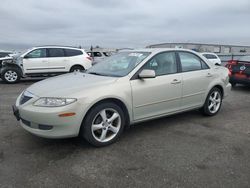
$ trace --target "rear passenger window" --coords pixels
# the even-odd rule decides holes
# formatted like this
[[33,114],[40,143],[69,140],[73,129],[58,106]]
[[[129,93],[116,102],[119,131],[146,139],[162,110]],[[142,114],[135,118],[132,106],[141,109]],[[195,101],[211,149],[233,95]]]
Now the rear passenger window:
[[59,48],[52,48],[48,49],[49,53],[49,57],[64,57],[64,53],[63,49]]
[[182,71],[185,72],[199,70],[203,69],[207,69],[209,68],[207,64],[200,59],[200,58],[193,54],[188,52],[179,52],[179,55],[181,63]]
[[83,52],[79,50],[69,49],[64,49],[65,51],[65,56],[69,57],[72,56],[76,56],[84,54],[83,53]]

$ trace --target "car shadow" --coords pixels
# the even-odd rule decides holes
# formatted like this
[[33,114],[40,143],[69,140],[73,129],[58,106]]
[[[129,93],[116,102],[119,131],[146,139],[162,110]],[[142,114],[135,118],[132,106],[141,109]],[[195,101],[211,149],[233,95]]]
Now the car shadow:
[[234,87],[232,87],[232,90],[237,91],[250,92],[250,85],[244,85],[238,84]]

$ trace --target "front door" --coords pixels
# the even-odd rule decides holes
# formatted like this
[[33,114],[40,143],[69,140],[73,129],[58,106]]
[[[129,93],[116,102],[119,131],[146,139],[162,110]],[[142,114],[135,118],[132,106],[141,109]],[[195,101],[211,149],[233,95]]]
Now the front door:
[[131,84],[133,100],[133,110],[134,120],[142,120],[147,118],[160,116],[166,114],[179,110],[180,106],[182,85],[181,79],[181,75],[182,74],[178,73],[175,52],[166,52],[155,55],[150,61],[145,64],[141,70],[145,69],[149,69],[154,70],[156,74],[155,78],[142,79],[138,78],[131,80]]
[[30,52],[23,57],[23,66],[24,72],[25,74],[36,73],[44,73],[48,72],[49,63],[48,60],[46,50],[45,48],[39,48],[41,49],[36,49]]

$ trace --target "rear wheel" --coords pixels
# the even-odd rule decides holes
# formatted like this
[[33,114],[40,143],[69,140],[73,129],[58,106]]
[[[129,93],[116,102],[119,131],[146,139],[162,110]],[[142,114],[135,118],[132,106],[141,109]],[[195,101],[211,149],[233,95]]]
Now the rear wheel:
[[207,97],[204,105],[201,110],[203,114],[208,116],[212,116],[217,114],[221,107],[222,101],[222,95],[221,90],[216,87],[214,87],[209,93]]
[[121,108],[117,105],[113,103],[102,103],[92,108],[86,116],[85,120],[84,120],[80,134],[92,145],[99,147],[108,145],[114,143],[120,136],[123,131],[125,123],[125,117],[123,112]]
[[21,73],[19,69],[14,67],[8,67],[10,68],[5,68],[2,72],[1,77],[4,82],[11,84],[19,82],[21,77]]
[[74,66],[70,69],[70,72],[80,72],[84,70],[85,69],[81,66],[78,65]]

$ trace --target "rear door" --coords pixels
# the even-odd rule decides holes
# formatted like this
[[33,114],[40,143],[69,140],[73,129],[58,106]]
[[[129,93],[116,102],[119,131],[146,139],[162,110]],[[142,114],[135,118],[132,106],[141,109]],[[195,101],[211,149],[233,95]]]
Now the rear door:
[[47,52],[45,48],[41,48],[33,50],[27,54],[23,57],[23,66],[24,72],[25,74],[36,73],[45,73],[49,71],[49,64],[47,54]]
[[202,106],[204,101],[204,96],[207,90],[207,88],[213,77],[213,76],[209,67],[199,56],[190,52],[182,51],[184,52],[178,52],[178,58],[180,62],[182,71],[182,86],[183,84],[182,93],[181,108],[185,110],[186,109]]
[[48,48],[49,65],[49,72],[68,72],[68,70],[66,68],[69,63],[69,59],[66,57],[65,56],[64,49],[62,48]]
[[175,52],[165,52],[156,55],[149,61],[147,62],[139,72],[144,69],[149,69],[154,70],[156,74],[156,78],[141,79],[137,77],[131,80],[131,84],[133,100],[133,111],[135,120],[142,120],[148,118],[162,115],[176,111],[180,109],[181,95],[182,84],[181,83],[181,73],[178,73],[177,63],[176,59]]

